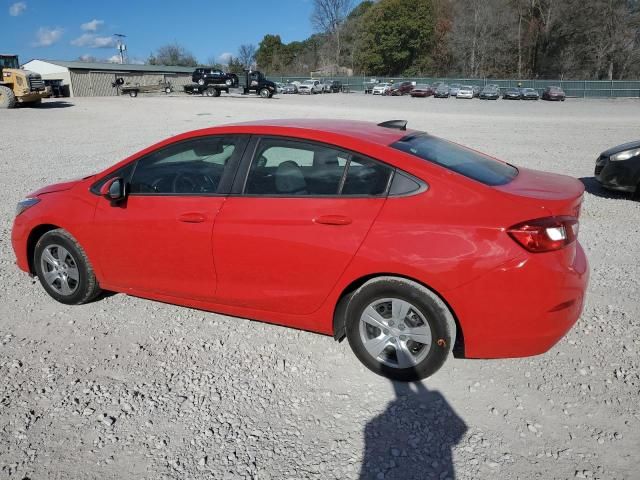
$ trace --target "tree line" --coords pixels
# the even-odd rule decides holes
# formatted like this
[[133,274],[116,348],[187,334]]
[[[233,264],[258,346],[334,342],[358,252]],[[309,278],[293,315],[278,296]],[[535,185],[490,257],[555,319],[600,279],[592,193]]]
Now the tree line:
[[283,74],[300,74],[325,69],[337,72],[348,70],[356,74],[396,76],[553,78],[566,79],[624,79],[640,77],[640,0],[394,0],[364,1],[351,9],[351,0],[315,0],[311,21],[317,32],[306,40],[284,44],[278,34],[264,35],[255,56],[259,68],[270,73]]
[[[206,65],[238,73],[247,68],[257,68],[271,75],[308,75],[314,71],[323,71],[330,75],[360,74],[365,75],[494,78],[534,78],[611,80],[640,78],[640,0],[366,0],[356,4],[351,0],[313,0],[313,11],[310,20],[315,32],[306,40],[283,43],[279,34],[266,34],[257,47],[249,44],[241,45],[236,55],[223,60],[210,58]],[[202,65],[187,49],[177,43],[160,47],[146,61],[150,64],[193,66]]]

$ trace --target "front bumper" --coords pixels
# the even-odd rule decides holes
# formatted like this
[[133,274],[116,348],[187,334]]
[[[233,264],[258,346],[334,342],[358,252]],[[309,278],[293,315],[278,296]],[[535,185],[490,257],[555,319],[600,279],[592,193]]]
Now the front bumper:
[[511,261],[471,282],[443,294],[457,316],[463,331],[465,348],[464,356],[470,358],[497,358],[520,357],[540,354],[546,352],[568,332],[578,319],[582,311],[589,275],[588,263],[582,247],[577,243],[560,251],[541,254],[526,254],[522,257]]
[[637,191],[640,183],[640,159],[632,159],[620,161],[611,161],[606,157],[601,157],[597,160],[594,173],[595,179],[604,187],[611,190],[633,193]]

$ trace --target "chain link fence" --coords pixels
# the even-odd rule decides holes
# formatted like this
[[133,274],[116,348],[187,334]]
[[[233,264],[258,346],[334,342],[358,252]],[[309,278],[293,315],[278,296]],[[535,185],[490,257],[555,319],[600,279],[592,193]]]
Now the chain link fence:
[[[489,84],[496,84],[502,89],[518,86],[537,89],[540,94],[548,86],[560,86],[569,97],[586,98],[640,98],[640,80],[603,81],[581,80],[528,80],[494,79],[439,78],[433,77],[389,77],[355,76],[350,77],[340,76],[329,76],[325,77],[314,77],[315,79],[330,80],[339,80],[347,91],[360,92],[364,91],[366,86],[377,80],[380,83],[393,81],[395,83],[410,81],[419,84],[431,84],[435,82],[443,82],[448,84],[475,85],[482,87]],[[277,82],[288,83],[295,81],[301,82],[310,78],[301,76],[269,76],[270,79]]]

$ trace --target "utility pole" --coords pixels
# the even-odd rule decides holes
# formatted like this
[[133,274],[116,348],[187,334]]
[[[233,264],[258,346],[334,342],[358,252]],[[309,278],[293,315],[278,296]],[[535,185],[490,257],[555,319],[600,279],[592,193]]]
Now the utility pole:
[[127,48],[122,39],[126,37],[126,35],[122,34],[114,34],[115,37],[117,37],[117,47],[116,47],[119,52],[120,60],[120,64],[124,64],[125,55],[124,52],[125,52]]

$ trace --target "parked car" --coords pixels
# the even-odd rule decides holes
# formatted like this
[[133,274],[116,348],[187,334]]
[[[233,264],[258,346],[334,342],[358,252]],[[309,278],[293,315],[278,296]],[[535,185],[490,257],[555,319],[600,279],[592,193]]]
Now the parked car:
[[192,81],[200,86],[211,84],[224,84],[230,87],[234,87],[238,86],[239,80],[236,74],[226,73],[219,69],[207,68],[196,68],[192,74]]
[[473,93],[473,87],[471,86],[460,86],[457,93],[456,98],[467,99],[473,99],[474,94]]
[[323,87],[319,80],[308,79],[301,83],[298,87],[298,94],[314,94],[323,93]]
[[604,187],[611,190],[633,193],[640,197],[640,140],[613,147],[601,153],[596,162],[595,173],[596,180]]
[[481,90],[482,92],[482,87],[477,85],[475,85],[471,88],[473,88],[473,96],[475,97],[479,97]]
[[490,85],[487,85],[481,92],[479,96],[480,100],[496,100],[500,97],[500,93],[499,89],[494,86]]
[[520,100],[522,97],[522,93],[520,89],[516,88],[508,88],[504,91],[503,95],[503,99],[508,100]]
[[449,91],[450,95],[454,97],[458,95],[457,94],[461,85],[459,84],[451,84]]
[[427,84],[417,84],[411,91],[410,93],[411,97],[427,97],[433,95],[434,91],[433,92],[432,87]]
[[319,80],[319,85],[321,89],[321,93],[330,93],[330,85],[328,81],[324,80],[320,79],[322,80]]
[[557,86],[550,86],[545,88],[542,94],[542,100],[559,101],[565,101],[566,95],[562,88]]
[[436,89],[434,93],[434,98],[449,98],[450,94],[450,90],[448,85],[446,84],[440,84]]
[[338,93],[342,91],[342,85],[341,81],[335,80],[333,80],[329,82],[329,92],[332,93]]
[[389,91],[391,88],[391,84],[387,83],[379,83],[373,87],[372,92],[373,95],[387,95]]
[[414,88],[414,84],[410,81],[404,81],[399,83],[392,86],[388,94],[395,96],[402,96],[410,93]]
[[287,83],[289,84],[285,84],[282,90],[283,95],[284,94],[297,94],[298,90],[297,86],[293,83]]
[[434,374],[453,352],[473,359],[536,355],[547,351],[573,326],[582,311],[588,278],[588,262],[576,236],[584,187],[577,179],[514,166],[423,132],[407,129],[405,121],[374,123],[339,120],[276,120],[209,128],[178,135],[144,150],[94,175],[41,188],[20,201],[12,230],[12,243],[19,268],[37,276],[46,293],[63,304],[78,305],[96,299],[102,289],[273,323],[347,339],[356,356],[372,371],[396,380],[413,381]]
[[532,88],[522,88],[521,91],[523,100],[539,100],[540,96],[537,90],[536,90]]
[[283,91],[285,87],[285,84],[281,82],[274,82],[276,86],[276,92],[279,93],[284,93]]

